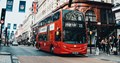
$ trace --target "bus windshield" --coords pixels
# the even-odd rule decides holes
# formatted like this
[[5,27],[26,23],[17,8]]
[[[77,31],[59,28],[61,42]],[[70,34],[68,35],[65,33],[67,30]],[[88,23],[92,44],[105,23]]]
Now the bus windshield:
[[86,42],[86,32],[85,23],[84,19],[83,14],[78,11],[70,10],[63,10],[62,15],[63,13],[63,33],[64,34],[63,37],[64,35],[63,40],[65,43],[74,44],[81,44]]

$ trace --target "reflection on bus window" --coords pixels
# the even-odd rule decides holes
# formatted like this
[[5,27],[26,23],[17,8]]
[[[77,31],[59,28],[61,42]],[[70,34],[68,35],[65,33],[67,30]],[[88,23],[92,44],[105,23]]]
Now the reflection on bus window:
[[77,11],[71,11],[63,10],[63,18],[64,20],[77,21],[83,21],[83,14]]
[[52,17],[53,16],[51,16],[47,18],[47,22],[48,24],[53,22]]
[[76,44],[81,43],[79,44],[84,43],[85,43],[85,39],[86,40],[84,32],[81,32],[69,30],[64,30],[64,39],[63,37],[64,42],[74,44]]

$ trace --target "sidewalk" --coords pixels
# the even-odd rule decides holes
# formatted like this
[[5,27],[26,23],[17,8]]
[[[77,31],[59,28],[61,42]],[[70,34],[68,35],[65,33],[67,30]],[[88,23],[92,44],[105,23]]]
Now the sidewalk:
[[100,51],[100,54],[98,55],[96,55],[95,50],[95,48],[92,49],[92,54],[90,54],[90,49],[86,50],[88,51],[87,56],[90,57],[98,59],[107,61],[111,61],[115,62],[120,63],[120,54],[116,55],[112,54],[108,55],[107,53]]
[[10,53],[4,52],[0,52],[0,63],[12,63],[12,57]]

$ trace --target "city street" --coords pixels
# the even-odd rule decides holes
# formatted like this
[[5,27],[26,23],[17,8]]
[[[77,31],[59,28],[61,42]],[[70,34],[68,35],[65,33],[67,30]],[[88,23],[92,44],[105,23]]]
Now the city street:
[[21,45],[19,46],[15,46],[5,47],[5,46],[1,48],[0,47],[0,52],[8,52],[12,54],[12,55],[19,56],[53,56],[51,54],[43,52],[38,50],[34,47],[30,47]]
[[0,63],[120,63],[120,0],[0,0],[0,52]]
[[0,48],[0,51],[3,52],[10,52],[12,55],[13,56],[17,57],[20,63],[39,63],[37,62],[42,63],[117,63],[120,61],[118,60],[120,57],[117,57],[113,55],[109,56],[108,56],[105,54],[101,54],[100,56],[96,56],[93,54],[89,54],[89,52],[86,56],[82,56],[78,55],[80,56],[68,55],[61,55],[63,56],[59,55],[56,55],[52,54],[42,51],[37,50],[35,47],[31,46],[28,46],[21,45],[17,46],[12,46],[8,47],[4,46]]

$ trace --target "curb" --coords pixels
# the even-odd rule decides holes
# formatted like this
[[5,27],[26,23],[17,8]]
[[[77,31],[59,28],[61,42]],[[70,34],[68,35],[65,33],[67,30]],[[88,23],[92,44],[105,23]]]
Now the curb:
[[13,63],[20,63],[20,60],[19,62],[18,57],[14,56],[12,56]]
[[[0,55],[4,56],[1,58],[4,58],[6,56],[10,56],[10,59],[11,63],[13,63],[12,58],[12,57],[11,53],[5,52],[0,52]],[[4,61],[3,59],[2,61]],[[8,60],[8,59],[7,58],[7,60]]]

